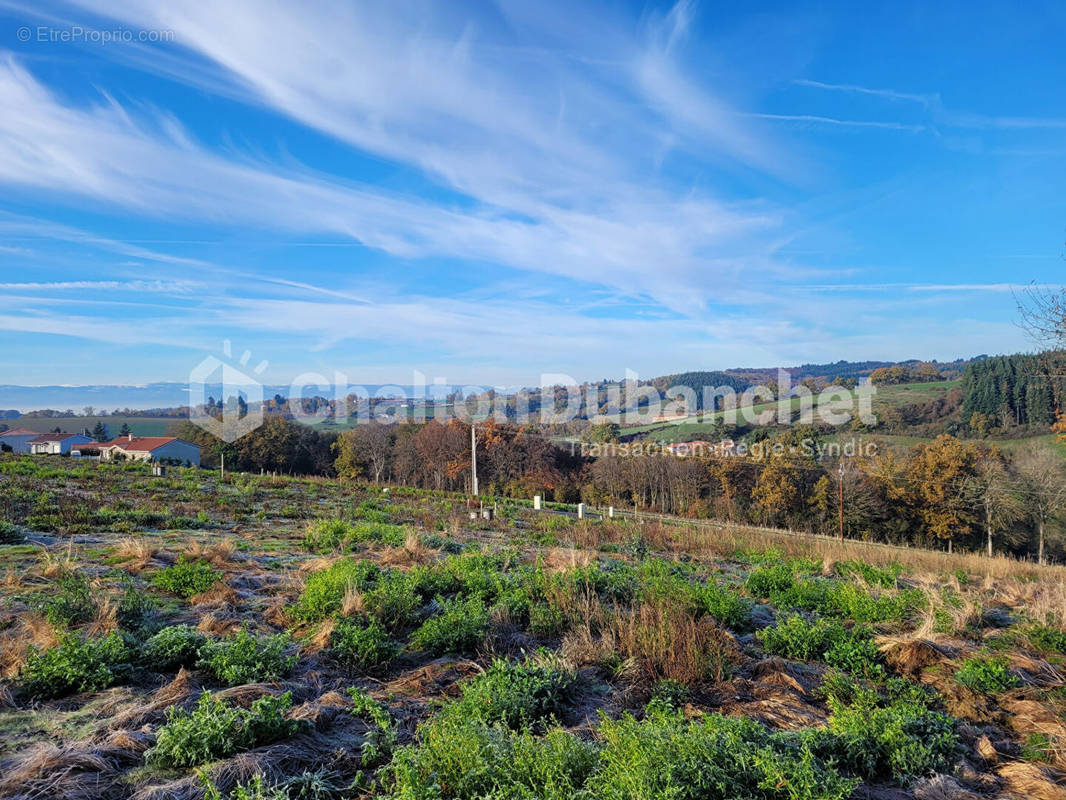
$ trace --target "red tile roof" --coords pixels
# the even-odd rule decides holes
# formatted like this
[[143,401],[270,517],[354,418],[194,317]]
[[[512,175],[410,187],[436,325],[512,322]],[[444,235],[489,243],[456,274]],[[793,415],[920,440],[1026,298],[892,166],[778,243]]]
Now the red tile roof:
[[95,443],[96,448],[103,448],[118,447],[125,451],[140,452],[150,452],[174,441],[180,441],[175,437],[119,437],[107,442]]
[[39,432],[23,428],[18,428],[16,429],[12,429],[0,432],[0,437],[13,436],[35,436],[39,435]]

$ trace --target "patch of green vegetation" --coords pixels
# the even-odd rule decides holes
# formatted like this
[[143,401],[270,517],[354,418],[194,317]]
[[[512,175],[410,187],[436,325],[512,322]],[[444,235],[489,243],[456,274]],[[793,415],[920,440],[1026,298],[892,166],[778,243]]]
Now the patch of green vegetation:
[[1033,624],[1026,629],[1025,634],[1033,648],[1043,653],[1051,653],[1066,654],[1066,631],[1041,624]]
[[13,545],[22,544],[24,537],[19,527],[10,522],[5,520],[0,520],[0,545]]
[[181,667],[192,667],[196,661],[199,649],[206,643],[206,637],[193,627],[186,625],[177,625],[164,628],[144,642],[141,652],[143,661],[153,669],[161,671],[167,671]]
[[496,659],[485,672],[465,682],[461,687],[461,698],[447,708],[447,712],[479,720],[485,723],[500,723],[515,730],[543,722],[561,713],[571,698],[576,682],[576,673],[548,651],[541,651],[536,656],[517,663]]
[[834,768],[816,758],[804,740],[781,733],[771,734],[754,720],[711,715],[692,721],[677,713],[655,709],[641,722],[626,714],[619,720],[603,719],[599,732],[603,747],[596,772],[589,778],[586,797],[607,800],[630,800],[634,798],[672,798],[688,800],[716,797],[726,800],[845,800],[858,782],[841,776]]
[[493,726],[452,714],[434,716],[419,728],[419,744],[398,749],[392,761],[383,771],[383,790],[378,796],[392,800],[540,800],[593,800],[583,789],[587,777],[597,763],[597,748],[558,728],[549,729],[542,737],[527,731],[512,731],[500,725]]
[[222,573],[211,566],[208,562],[198,559],[189,559],[183,556],[172,566],[160,570],[153,576],[153,584],[161,589],[186,598],[205,592],[217,583],[222,577]]
[[297,654],[287,654],[291,644],[291,638],[283,632],[272,636],[257,637],[244,628],[231,637],[220,640],[208,640],[199,648],[196,666],[208,671],[219,681],[230,686],[251,683],[276,681],[284,677],[297,662]]
[[125,668],[131,662],[132,654],[121,636],[115,632],[103,637],[95,638],[83,638],[73,634],[66,634],[58,645],[41,652],[32,648],[20,676],[20,685],[27,695],[36,699],[47,699],[77,693],[104,689],[119,681]]
[[993,694],[1022,685],[1019,677],[1010,671],[1008,660],[1004,657],[992,657],[974,656],[966,659],[955,673],[954,678],[956,682],[973,690],[985,694]]
[[264,695],[253,702],[249,710],[229,705],[213,697],[210,692],[204,692],[191,712],[177,707],[168,708],[166,723],[159,729],[155,745],[146,754],[146,760],[150,763],[166,766],[183,767],[195,766],[296,735],[307,726],[306,721],[288,720],[285,715],[292,705],[291,694],[287,692],[279,696]]
[[854,575],[860,576],[866,583],[887,588],[895,588],[899,577],[903,571],[902,565],[895,561],[886,567],[878,567],[859,560],[837,562],[836,567],[837,573],[844,578]]
[[323,570],[313,573],[306,579],[303,592],[291,612],[296,619],[309,622],[319,621],[340,612],[345,594],[350,590],[365,591],[376,584],[381,575],[381,569],[370,560],[342,560]]
[[46,593],[38,598],[38,606],[48,621],[58,627],[71,627],[91,621],[98,610],[95,592],[87,577],[79,572],[67,571],[59,576]]
[[352,686],[347,692],[353,703],[352,714],[371,723],[372,727],[365,736],[361,748],[361,759],[364,766],[370,766],[382,761],[390,755],[397,742],[397,736],[391,715],[386,705],[375,700],[364,690]]
[[831,713],[828,726],[822,730],[804,731],[800,735],[820,758],[834,761],[842,771],[870,780],[892,780],[902,783],[923,775],[948,771],[958,754],[958,741],[953,720],[947,715],[931,710],[913,691],[886,702],[873,690],[856,689],[852,701],[845,703],[833,696],[828,697]]
[[376,671],[385,668],[401,651],[400,646],[391,640],[383,624],[376,618],[339,619],[330,636],[330,649],[333,656],[350,671]]
[[373,521],[364,519],[350,522],[337,518],[323,519],[316,520],[309,524],[303,540],[304,548],[312,552],[327,553],[346,549],[355,544],[372,541],[393,546],[402,546],[406,537],[406,530],[401,526],[387,523],[388,515],[381,512],[384,516],[383,520]]
[[823,660],[830,665],[860,675],[877,676],[883,673],[876,647],[867,628],[857,627],[849,630],[839,621],[821,618],[810,621],[798,614],[784,614],[778,620],[775,626],[764,629],[756,635],[768,653],[803,660]]
[[428,651],[437,655],[452,653],[460,654],[472,652],[483,640],[488,628],[489,618],[488,610],[480,596],[440,600],[441,613],[426,620],[412,635],[411,643],[414,648]]

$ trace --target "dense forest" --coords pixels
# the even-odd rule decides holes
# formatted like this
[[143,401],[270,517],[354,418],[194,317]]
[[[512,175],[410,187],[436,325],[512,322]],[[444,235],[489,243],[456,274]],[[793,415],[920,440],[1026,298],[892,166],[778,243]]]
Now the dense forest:
[[1017,355],[996,357],[970,363],[963,375],[963,419],[981,434],[994,427],[1008,428],[1018,426],[1048,426],[1054,423],[1059,411],[1066,406],[1066,352],[1056,351],[1035,355]]

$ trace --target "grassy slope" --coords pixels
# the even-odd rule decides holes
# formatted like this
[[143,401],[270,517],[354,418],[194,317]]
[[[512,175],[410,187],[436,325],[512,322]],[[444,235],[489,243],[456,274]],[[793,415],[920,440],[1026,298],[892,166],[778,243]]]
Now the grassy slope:
[[[1030,617],[1066,626],[1066,567],[1042,568],[1010,561],[790,537],[759,531],[568,520],[511,507],[493,522],[471,522],[456,495],[393,489],[387,503],[376,488],[323,480],[275,479],[238,475],[222,485],[213,474],[186,469],[155,479],[135,464],[121,469],[50,458],[0,458],[0,492],[12,499],[0,512],[24,528],[51,524],[59,530],[30,533],[31,544],[0,546],[0,566],[9,576],[0,592],[0,663],[8,676],[16,673],[30,641],[47,647],[60,632],[30,610],[63,593],[57,581],[70,566],[94,580],[92,604],[119,597],[126,584],[151,601],[148,628],[177,623],[197,625],[212,638],[230,635],[243,621],[263,635],[291,631],[298,665],[277,686],[292,691],[318,730],[256,751],[283,776],[323,766],[344,782],[363,766],[345,754],[358,753],[369,731],[339,689],[361,685],[387,706],[401,744],[412,743],[415,724],[437,718],[430,701],[456,696],[455,682],[488,666],[488,651],[516,660],[540,645],[558,652],[581,671],[578,691],[559,698],[558,717],[567,730],[586,735],[601,711],[612,719],[628,711],[640,716],[658,677],[684,681],[690,715],[727,714],[756,720],[772,729],[824,727],[829,713],[820,690],[829,677],[821,656],[770,658],[762,636],[749,635],[795,605],[850,623],[872,618],[888,649],[873,661],[935,691],[934,706],[968,723],[959,744],[971,764],[972,789],[994,781],[1016,797],[1047,790],[1063,777],[1062,725],[1064,656],[1036,650],[1026,634]],[[224,688],[201,668],[184,677],[148,664],[104,690],[32,705],[14,680],[0,717],[0,797],[23,790],[89,798],[129,795],[131,784],[183,796],[199,783],[193,770],[145,766],[144,749],[157,739],[167,705],[191,708],[201,687]],[[367,533],[341,549],[408,577],[415,568],[456,576],[489,602],[507,585],[509,611],[495,611],[477,646],[444,660],[415,646],[417,626],[443,612],[455,587],[440,583],[390,633],[406,650],[381,672],[342,668],[331,656],[329,631],[342,614],[376,613],[372,592],[319,624],[296,614],[307,577],[334,562],[340,552],[310,553],[302,544],[312,519],[348,518],[340,529]],[[188,600],[153,587],[153,577],[181,556],[211,562],[224,583]],[[536,626],[516,609],[518,561],[555,578]],[[984,665],[1001,656],[1021,688],[968,690],[951,677],[969,659]],[[624,579],[604,582],[592,592],[567,590],[575,569],[591,565]],[[440,740],[456,759],[478,758],[465,722]],[[879,588],[884,572],[870,572],[860,581],[837,562],[858,560],[881,569],[898,563],[902,578]],[[103,632],[117,623],[103,605],[79,630]],[[244,705],[271,688],[254,683],[225,693]],[[216,781],[232,780],[239,760],[224,758],[209,771]],[[55,760],[41,758],[31,745],[49,740],[68,748]],[[819,591],[832,587],[848,605],[822,610]],[[661,753],[641,768],[636,750],[625,757],[636,775],[655,769]],[[1001,756],[982,760],[977,737],[984,732]],[[751,618],[727,610],[748,601],[763,604]],[[783,564],[795,589],[772,588]],[[914,780],[882,776],[865,780],[868,786]],[[414,781],[428,752],[412,751]],[[462,615],[434,635],[447,635],[470,618]],[[447,555],[461,550],[491,555],[454,560]],[[626,580],[637,580],[638,594],[626,599]],[[759,571],[774,580],[757,585],[749,577]],[[388,760],[388,752],[367,764],[370,772]],[[1039,729],[1053,734],[1051,740],[1032,739]],[[435,593],[445,595],[445,606],[429,601]],[[39,516],[54,503],[56,516]]]

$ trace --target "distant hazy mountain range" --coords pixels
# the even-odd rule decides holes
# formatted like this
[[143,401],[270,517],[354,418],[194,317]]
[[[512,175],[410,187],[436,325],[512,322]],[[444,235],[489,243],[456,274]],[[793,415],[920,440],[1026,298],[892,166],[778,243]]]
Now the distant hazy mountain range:
[[[189,400],[189,386],[183,382],[158,382],[142,385],[30,386],[0,385],[0,419],[18,416],[17,412],[42,409],[71,410],[81,413],[84,407],[91,406],[98,410],[131,409],[135,410],[172,408],[187,405]],[[809,377],[825,380],[835,377],[863,377],[876,368],[902,364],[908,365],[920,363],[914,360],[896,362],[876,361],[854,362],[841,361],[830,364],[811,364],[787,368],[797,382]],[[699,376],[715,385],[734,381],[747,385],[776,380],[776,368],[736,368],[715,372],[686,373],[654,379],[653,384],[664,383],[663,390],[671,380]],[[985,357],[937,363],[944,376],[956,377],[969,361]],[[290,386],[264,386],[264,397],[270,398],[277,394],[287,398]],[[443,397],[451,387],[432,386],[423,388],[417,393],[428,392],[431,397]],[[305,393],[333,397],[333,390],[309,390]],[[363,385],[370,394],[376,393],[384,385]],[[410,397],[417,392],[412,386],[400,386]],[[220,386],[213,396],[223,400]]]

